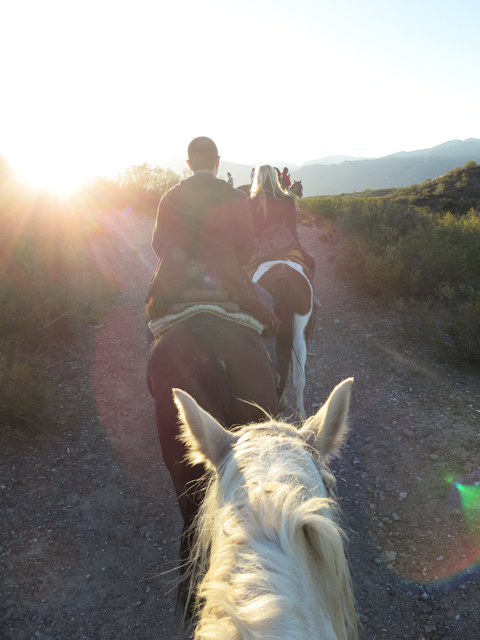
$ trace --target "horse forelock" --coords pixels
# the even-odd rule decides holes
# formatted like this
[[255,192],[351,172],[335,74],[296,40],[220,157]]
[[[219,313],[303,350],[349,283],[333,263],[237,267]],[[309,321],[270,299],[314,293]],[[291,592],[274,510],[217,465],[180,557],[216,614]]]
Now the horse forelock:
[[205,577],[198,592],[197,602],[203,602],[196,638],[255,637],[259,640],[291,637],[300,638],[318,637],[320,625],[324,630],[324,637],[345,640],[356,637],[356,621],[348,569],[343,549],[343,533],[335,521],[336,504],[329,498],[322,478],[330,475],[323,461],[312,455],[304,441],[292,426],[273,423],[239,430],[240,439],[212,477],[197,523],[197,544],[193,555],[195,570]]

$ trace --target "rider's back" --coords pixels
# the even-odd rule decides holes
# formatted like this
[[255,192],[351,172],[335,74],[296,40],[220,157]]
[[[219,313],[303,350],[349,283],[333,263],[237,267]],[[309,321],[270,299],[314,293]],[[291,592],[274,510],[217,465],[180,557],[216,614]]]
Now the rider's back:
[[272,226],[284,223],[294,238],[298,240],[296,225],[296,212],[295,205],[292,198],[287,195],[277,198],[272,195],[267,194],[265,200],[265,210],[260,196],[250,199],[250,205],[255,238],[259,238],[265,230]]
[[209,173],[199,172],[181,182],[164,196],[159,206],[152,242],[153,248],[159,259],[157,271],[149,286],[149,297],[156,296],[164,297],[167,302],[175,301],[175,295],[190,288],[211,289],[220,288],[225,279],[243,278],[242,265],[248,262],[253,250],[252,225],[246,195]]

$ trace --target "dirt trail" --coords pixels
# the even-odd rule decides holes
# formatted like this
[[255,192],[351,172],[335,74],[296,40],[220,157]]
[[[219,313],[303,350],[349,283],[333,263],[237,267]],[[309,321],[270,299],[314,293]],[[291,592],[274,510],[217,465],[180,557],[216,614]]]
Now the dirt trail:
[[[56,387],[55,412],[40,417],[37,432],[28,436],[17,430],[2,428],[1,492],[0,559],[3,578],[0,594],[0,637],[5,639],[58,638],[63,640],[183,638],[173,614],[174,586],[180,519],[168,474],[163,465],[156,432],[153,404],[145,384],[147,349],[143,311],[143,295],[155,261],[149,245],[153,219],[137,215],[126,219],[105,219],[105,234],[92,240],[92,253],[108,277],[118,284],[119,298],[101,327],[92,327],[89,346],[72,345],[51,371]],[[477,378],[438,364],[426,347],[404,336],[396,320],[370,300],[356,296],[334,274],[330,255],[335,249],[319,240],[318,229],[303,228],[300,235],[317,260],[316,293],[321,303],[307,364],[306,410],[313,413],[340,379],[355,376],[351,410],[351,434],[341,459],[334,463],[345,528],[349,537],[348,551],[365,639],[479,639],[479,580],[474,571],[446,579],[480,555],[480,538],[473,522],[464,520],[447,475],[457,479],[480,468],[480,386]]]

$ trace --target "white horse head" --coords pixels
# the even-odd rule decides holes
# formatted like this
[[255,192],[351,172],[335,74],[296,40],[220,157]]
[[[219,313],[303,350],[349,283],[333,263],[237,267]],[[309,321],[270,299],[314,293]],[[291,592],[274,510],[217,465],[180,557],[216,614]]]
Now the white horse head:
[[349,378],[336,387],[323,407],[298,430],[291,425],[275,421],[243,427],[234,433],[228,432],[184,391],[173,390],[182,422],[181,437],[188,447],[190,462],[204,462],[210,471],[211,479],[197,519],[197,538],[192,558],[193,584],[200,583],[196,595],[200,618],[194,638],[207,640],[244,639],[266,640],[295,639],[351,640],[358,637],[357,624],[349,570],[343,546],[344,534],[335,522],[336,504],[332,497],[335,480],[326,465],[327,456],[337,453],[345,436],[350,390],[353,380]]

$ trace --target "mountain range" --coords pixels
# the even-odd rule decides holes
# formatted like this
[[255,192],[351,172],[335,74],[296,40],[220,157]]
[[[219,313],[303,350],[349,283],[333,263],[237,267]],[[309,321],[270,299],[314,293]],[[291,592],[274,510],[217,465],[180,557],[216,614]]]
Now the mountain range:
[[381,158],[344,162],[339,165],[310,165],[302,167],[291,176],[295,179],[301,180],[304,187],[304,196],[331,195],[364,191],[368,189],[374,189],[406,187],[415,184],[419,184],[442,175],[472,159],[480,164],[480,139],[470,138],[464,141],[456,140],[447,142],[432,148],[407,152],[399,152]]
[[[402,151],[379,158],[359,158],[350,156],[334,155],[306,162],[301,167],[287,162],[267,162],[282,169],[285,165],[289,168],[292,179],[301,180],[304,187],[304,196],[331,195],[383,188],[404,187],[438,177],[471,159],[480,164],[480,139],[470,138],[465,140],[452,140],[431,148],[411,151]],[[235,186],[249,184],[251,168],[260,163],[252,163],[248,165],[232,163],[220,160],[219,177],[226,178],[227,171],[232,174]],[[174,158],[165,165],[180,174],[186,166],[184,158]]]

